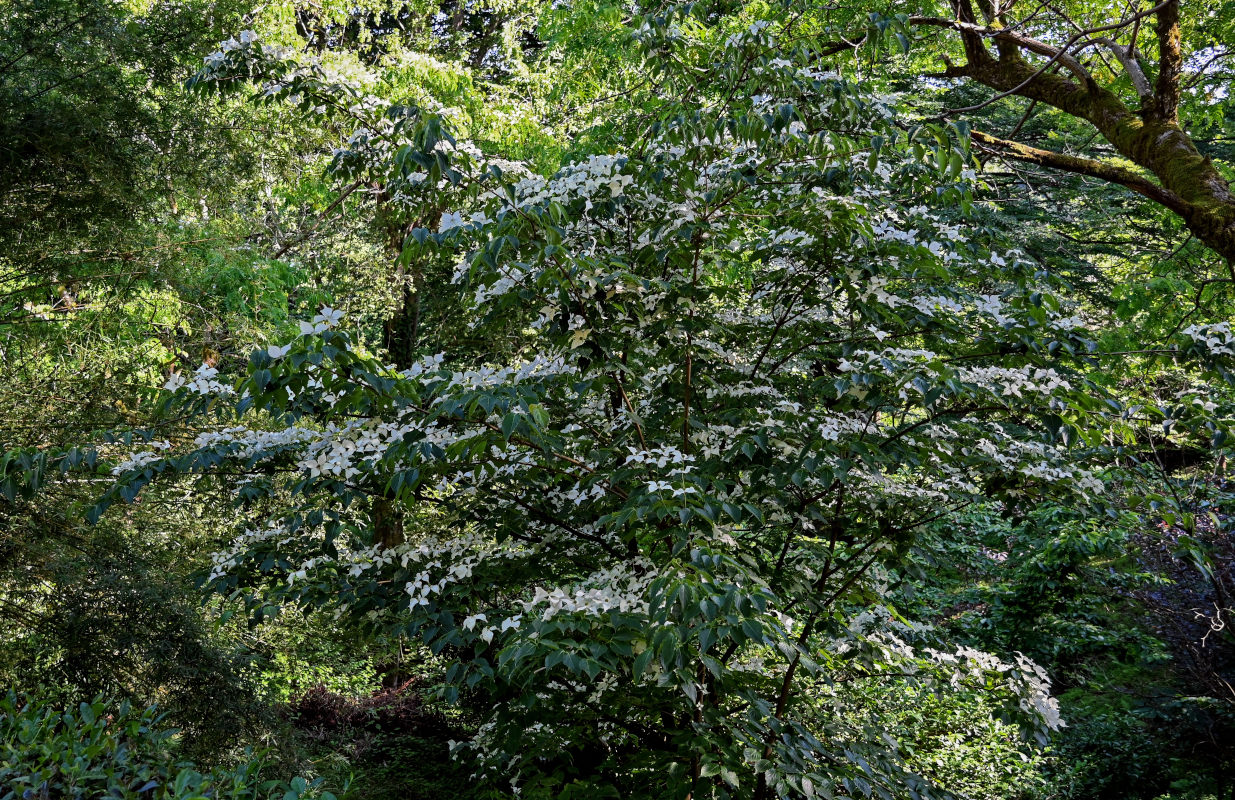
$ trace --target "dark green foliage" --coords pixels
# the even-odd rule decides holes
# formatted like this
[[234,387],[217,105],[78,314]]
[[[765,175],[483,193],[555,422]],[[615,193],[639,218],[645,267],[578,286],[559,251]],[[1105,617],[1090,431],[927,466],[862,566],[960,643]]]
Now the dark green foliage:
[[414,680],[397,688],[378,692],[367,698],[349,699],[318,686],[289,702],[284,712],[294,727],[300,746],[326,773],[352,777],[349,798],[369,800],[436,800],[447,796],[465,800],[483,800],[473,787],[468,763],[449,758],[450,740],[465,738],[469,733],[456,722],[450,722],[436,709],[425,705]]
[[1229,797],[1233,786],[1230,740],[1235,733],[1235,716],[1226,700],[1185,695],[1169,672],[1113,668],[1103,677],[1060,697],[1071,724],[1057,741],[1047,779],[1060,798],[1182,798]]
[[[1213,585],[1203,571],[1176,557],[1177,537],[1166,524],[1156,527],[1141,516],[1129,515],[1104,520],[1078,517],[1058,507],[1041,507],[1023,519],[1007,519],[993,507],[974,510],[924,544],[926,573],[907,603],[992,652],[1023,651],[1048,669],[1060,694],[1061,710],[1067,726],[1055,736],[1045,763],[1043,798],[1177,798],[1227,797],[1235,736],[1235,713],[1223,685],[1231,679],[1232,645],[1222,630],[1203,638],[1209,623],[1194,613],[1213,601]],[[1217,576],[1230,574],[1230,544],[1211,524],[1196,545],[1207,551]]]
[[8,533],[0,535],[0,577],[6,590],[0,608],[4,631],[0,635],[0,673],[19,687],[40,688],[72,704],[96,695],[124,696],[141,705],[158,701],[171,723],[184,730],[186,751],[201,756],[217,758],[257,732],[265,715],[240,653],[223,641],[202,617],[187,575],[167,572],[168,555],[131,536],[99,530],[87,534],[51,511],[35,512],[25,526],[0,509]]
[[174,731],[163,727],[153,708],[135,708],[126,702],[112,703],[97,699],[64,708],[10,692],[0,698],[0,798],[30,800],[85,800],[102,797],[130,800],[251,800],[280,797],[286,800],[314,797],[333,800],[332,793],[319,791],[320,781],[309,782],[297,777],[287,785],[261,778],[266,763],[249,751],[235,767],[208,772],[197,771],[192,764],[174,760]]
[[202,113],[189,113],[177,89],[201,47],[213,42],[239,18],[240,2],[153,3],[145,13],[133,13],[126,5],[102,0],[6,0],[0,13],[0,241],[26,249],[48,237],[70,234],[89,237],[145,213],[152,200],[170,195],[174,206],[176,186],[188,177],[207,183],[206,161],[188,156],[210,138]]

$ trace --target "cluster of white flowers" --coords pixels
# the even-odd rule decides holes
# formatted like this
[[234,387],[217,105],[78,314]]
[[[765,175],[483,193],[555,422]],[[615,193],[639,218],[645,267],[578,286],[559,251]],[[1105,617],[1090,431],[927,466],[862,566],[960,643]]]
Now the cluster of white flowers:
[[540,586],[535,587],[533,597],[523,604],[523,615],[536,616],[547,621],[559,614],[579,614],[599,616],[613,612],[648,613],[647,587],[656,574],[652,564],[640,558],[598,571],[573,586],[547,588]]
[[1071,390],[1071,384],[1051,368],[1029,367],[1019,369],[990,366],[984,367],[961,367],[956,372],[958,378],[967,383],[971,383],[997,395],[1022,397],[1024,392],[1046,395],[1050,395],[1059,390]]
[[756,20],[747,29],[739,33],[733,34],[726,39],[725,46],[731,49],[738,49],[750,45],[771,45],[773,40],[769,32],[770,24],[767,20]]
[[1005,688],[1020,697],[1019,703],[1023,711],[1038,717],[1048,730],[1057,730],[1065,725],[1060,714],[1058,700],[1050,695],[1050,681],[1045,669],[1020,653],[1015,654],[1015,662],[1008,663],[984,651],[962,646],[951,652],[927,649],[926,653],[936,662],[943,665],[955,665],[956,670],[951,677],[954,685],[966,676],[981,679],[993,673],[1005,675]]
[[460,212],[447,212],[443,214],[439,222],[439,232],[444,232],[463,227],[478,227],[490,224],[494,221],[484,211],[469,214]]
[[1204,346],[1207,351],[1214,355],[1235,356],[1235,335],[1229,322],[1191,325],[1181,332],[1198,344]]
[[517,367],[499,367],[481,366],[475,369],[452,373],[449,381],[444,391],[458,390],[471,391],[506,385],[516,385],[524,381],[545,379],[575,375],[578,369],[561,355],[536,354],[532,359]]
[[1216,401],[1212,392],[1204,391],[1198,391],[1195,389],[1186,389],[1178,392],[1174,395],[1176,400],[1183,404],[1191,406],[1202,413],[1207,414],[1214,412],[1220,407]]
[[225,68],[229,54],[252,58],[261,57],[273,60],[286,58],[289,52],[286,48],[275,45],[261,43],[257,34],[251,30],[244,30],[236,36],[231,37],[220,44],[219,49],[207,55],[203,60],[207,70],[221,70]]
[[1102,479],[1092,471],[1070,459],[1065,451],[1043,442],[1023,439],[1010,435],[1000,425],[988,425],[987,437],[973,437],[958,450],[963,455],[980,455],[1001,467],[1028,477],[1067,486],[1082,496],[1103,494],[1107,488]]
[[1011,327],[1015,322],[1014,318],[1007,314],[1007,309],[1001,298],[997,295],[979,295],[974,298],[976,307],[979,313],[985,315],[1001,327]]
[[207,431],[196,436],[193,443],[195,449],[210,449],[220,446],[231,448],[234,456],[245,460],[258,456],[269,457],[288,448],[293,448],[315,440],[321,435],[319,431],[299,426],[293,426],[272,430],[262,430],[239,426],[213,431]]
[[217,380],[219,373],[217,368],[204,363],[196,369],[192,379],[187,379],[180,373],[173,373],[163,387],[166,391],[176,391],[183,389],[191,393],[204,396],[233,397],[236,393],[235,387]]
[[253,547],[261,543],[273,541],[280,545],[285,545],[290,541],[291,535],[287,528],[279,522],[272,522],[263,528],[257,529],[246,529],[232,540],[230,547],[212,554],[212,568],[207,580],[212,582],[222,579],[241,563]]
[[671,492],[672,497],[678,497],[689,494],[698,494],[698,489],[692,486],[685,485],[675,487],[671,482],[660,480],[655,480],[647,483],[647,489],[650,494],[659,494],[665,492]]
[[343,312],[325,305],[312,320],[308,322],[302,320],[298,324],[301,336],[313,336],[338,327],[344,316]]
[[625,461],[626,465],[635,464],[644,464],[661,468],[671,465],[688,465],[695,461],[695,456],[684,453],[673,445],[664,445],[650,450],[639,450],[631,449]]
[[865,610],[849,621],[850,637],[836,640],[833,645],[840,653],[848,652],[859,646],[877,647],[889,660],[888,668],[916,675],[919,679],[943,681],[955,687],[970,678],[987,687],[992,677],[1000,680],[1005,691],[1017,698],[1023,711],[1038,718],[1047,729],[1056,730],[1063,726],[1057,700],[1050,695],[1050,681],[1044,669],[1018,652],[1013,662],[1007,662],[990,653],[964,646],[944,651],[928,645],[915,646],[911,643],[929,632],[924,626],[896,618],[885,607],[878,606]]
[[795,250],[809,246],[815,242],[815,237],[796,229],[777,230],[770,231],[761,239],[761,246],[767,248],[784,246]]
[[532,176],[524,179],[513,185],[520,208],[551,202],[568,203],[578,199],[586,199],[586,208],[591,209],[591,200],[603,200],[622,196],[634,180],[633,176],[621,172],[627,160],[621,156],[607,155],[596,155],[564,167],[551,180]]
[[119,475],[126,472],[139,469],[164,457],[165,452],[171,449],[171,443],[166,441],[154,441],[149,443],[152,450],[133,454],[127,459],[116,464],[111,471],[111,475]]

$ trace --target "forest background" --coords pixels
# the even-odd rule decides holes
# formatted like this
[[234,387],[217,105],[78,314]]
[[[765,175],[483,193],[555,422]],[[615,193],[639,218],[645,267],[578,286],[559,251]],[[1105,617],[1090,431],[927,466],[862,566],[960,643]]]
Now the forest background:
[[1183,2],[541,2],[0,0],[0,677],[0,797],[708,797],[1235,798],[1235,640],[1228,624],[1235,581],[1229,470],[1235,402],[1235,215],[1231,53],[1235,4]]

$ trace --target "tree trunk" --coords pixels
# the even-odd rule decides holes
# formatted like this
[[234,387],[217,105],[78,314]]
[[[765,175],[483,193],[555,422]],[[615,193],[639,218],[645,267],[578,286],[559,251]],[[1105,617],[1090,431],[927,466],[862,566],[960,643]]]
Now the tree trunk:
[[[383,342],[393,366],[401,370],[407,369],[412,365],[418,337],[421,312],[421,293],[423,281],[418,269],[413,266],[410,270],[398,260],[410,227],[392,220],[386,223],[387,245],[395,265],[390,275],[398,300],[397,306],[386,320],[383,327]],[[403,510],[393,498],[376,494],[372,502],[371,519],[374,543],[385,549],[405,542]]]

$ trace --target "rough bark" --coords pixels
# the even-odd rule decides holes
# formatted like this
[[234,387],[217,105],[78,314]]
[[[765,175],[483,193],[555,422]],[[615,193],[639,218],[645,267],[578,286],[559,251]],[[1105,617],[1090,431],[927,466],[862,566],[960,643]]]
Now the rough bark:
[[1179,0],[1164,5],[1157,15],[1157,27],[1159,50],[1159,72],[1155,87],[1153,113],[1158,119],[1178,123],[1177,117],[1180,94],[1179,79],[1183,62],[1181,51],[1181,35],[1179,13]]
[[[1028,81],[1016,94],[1045,103],[1091,123],[1121,155],[1154,175],[1163,191],[1156,199],[1181,216],[1195,236],[1226,259],[1235,259],[1235,193],[1212,162],[1200,153],[1174,116],[1178,104],[1155,97],[1159,107],[1171,115],[1139,114],[1127,108],[1113,92],[1099,86],[1083,87],[1057,74],[1034,75],[1035,68],[1019,57],[968,63],[957,70],[997,91],[1009,91]],[[1109,180],[1111,174],[1127,172],[1119,168],[1074,171]],[[1054,162],[1040,161],[1047,166],[1063,166],[1068,157],[1057,154]],[[1115,182],[1135,188],[1123,179]],[[1169,204],[1160,198],[1171,197]],[[1084,159],[1070,162],[1075,166]]]
[[984,132],[975,130],[970,137],[982,147],[1001,157],[1097,178],[1124,186],[1178,213],[1186,211],[1186,204],[1175,195],[1135,171],[1097,160],[1063,154],[1026,145],[992,136]]
[[383,548],[391,548],[404,542],[405,536],[402,511],[393,500],[385,497],[374,497],[372,505],[372,521],[374,536],[374,543],[379,545]]
[[[1118,153],[1154,177],[1157,183],[1133,170],[1095,160],[1073,157],[987,136],[984,142],[1010,158],[1088,175],[1129,187],[1180,215],[1194,236],[1226,259],[1235,262],[1235,193],[1211,160],[1200,153],[1180,123],[1178,116],[1182,63],[1178,0],[1159,4],[1155,10],[1160,58],[1158,73],[1152,93],[1142,97],[1140,111],[1130,109],[1115,92],[1094,82],[1071,54],[1017,34],[975,24],[966,0],[955,2],[956,20],[913,18],[910,23],[953,29],[961,39],[968,59],[966,65],[949,65],[943,76],[970,79],[1001,93],[1021,96],[1055,108],[1092,124]],[[1066,67],[1071,76],[1031,63],[1023,56],[1026,50]],[[986,44],[989,39],[997,44],[998,57],[993,56]],[[1106,44],[1111,40],[1096,36],[1091,42]]]

